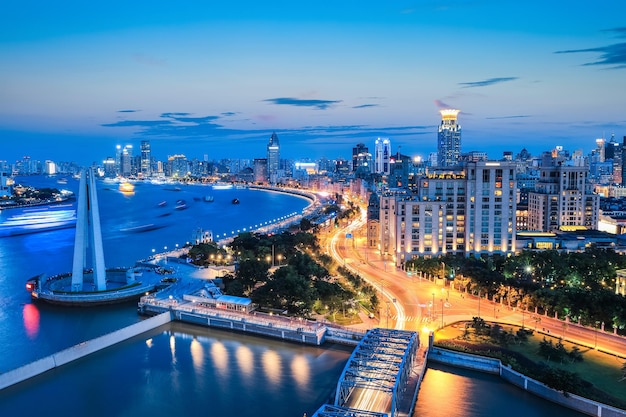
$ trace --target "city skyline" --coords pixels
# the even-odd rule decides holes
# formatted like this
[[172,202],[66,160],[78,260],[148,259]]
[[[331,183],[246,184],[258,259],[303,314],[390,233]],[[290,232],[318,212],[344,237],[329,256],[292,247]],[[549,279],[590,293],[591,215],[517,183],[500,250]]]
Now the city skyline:
[[524,147],[536,155],[557,145],[590,152],[596,138],[626,135],[625,28],[620,20],[626,5],[614,0],[592,9],[586,2],[527,3],[455,0],[447,3],[429,2],[386,4],[367,2],[335,4],[323,1],[310,6],[282,2],[214,4],[187,2],[162,10],[143,2],[131,4],[116,2],[84,8],[79,3],[41,4],[27,1],[8,5],[0,19],[0,126],[3,149],[0,159],[15,160],[27,154],[36,159],[75,160],[85,165],[111,155],[116,145],[150,140],[157,159],[180,151],[194,158],[207,154],[211,160],[227,157],[263,157],[268,139],[274,130],[281,139],[281,154],[286,158],[348,157],[352,147],[361,142],[372,148],[377,137],[390,138],[393,152],[425,156],[436,151],[440,108],[460,108],[459,123],[463,126],[462,151],[483,150],[498,159],[505,149],[517,153]]

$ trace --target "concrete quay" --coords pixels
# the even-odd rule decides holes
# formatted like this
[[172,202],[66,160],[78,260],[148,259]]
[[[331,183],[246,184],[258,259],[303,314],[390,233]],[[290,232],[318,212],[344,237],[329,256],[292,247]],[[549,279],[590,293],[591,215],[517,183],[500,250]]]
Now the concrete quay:
[[91,340],[84,342],[25,365],[16,369],[0,374],[0,390],[4,389],[79,359],[106,348],[134,337],[171,322],[171,315],[169,312],[142,321],[113,332]]

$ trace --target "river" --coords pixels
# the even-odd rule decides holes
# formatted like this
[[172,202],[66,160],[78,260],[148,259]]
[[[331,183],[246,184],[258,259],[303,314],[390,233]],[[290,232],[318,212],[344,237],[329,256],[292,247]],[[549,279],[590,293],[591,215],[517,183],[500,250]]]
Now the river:
[[[329,345],[320,348],[181,324],[173,324],[153,331],[22,384],[0,392],[0,408],[3,416],[62,416],[87,415],[98,417],[149,415],[154,417],[177,416],[246,416],[299,417],[305,413],[309,416],[334,393],[338,378],[351,351],[343,346]],[[147,184],[136,185],[133,195],[119,192],[116,185],[102,182],[98,186],[104,239],[105,259],[108,266],[128,266],[136,260],[189,241],[198,227],[225,236],[295,212],[299,213],[309,203],[302,198],[253,190],[213,190],[207,186],[181,185],[179,190],[170,186]],[[44,272],[52,274],[71,270],[74,228],[0,238],[0,373],[140,320],[134,303],[90,308],[68,308],[32,303],[24,287],[26,278]],[[529,395],[493,376],[442,367],[428,368],[418,399],[416,416],[484,416],[506,414],[510,417],[551,415],[576,416],[580,415]],[[18,178],[18,182],[39,187],[57,186],[55,180],[42,177]],[[159,229],[141,233],[123,231],[147,223],[159,224]],[[174,210],[177,200],[185,200],[188,206],[185,210]],[[0,222],[14,214],[15,210],[0,212]],[[212,204],[201,200],[207,193],[215,197]],[[78,183],[71,179],[66,187],[74,190]],[[241,200],[239,205],[230,204],[233,197]]]

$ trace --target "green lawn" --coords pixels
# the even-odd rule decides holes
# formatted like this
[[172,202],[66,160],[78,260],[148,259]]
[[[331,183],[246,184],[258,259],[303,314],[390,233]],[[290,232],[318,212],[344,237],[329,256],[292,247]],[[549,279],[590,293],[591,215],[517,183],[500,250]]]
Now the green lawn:
[[[539,354],[539,346],[545,335],[536,333],[528,337],[528,341],[519,343],[513,342],[503,346],[493,342],[489,336],[476,335],[472,328],[464,339],[464,333],[465,323],[457,323],[437,331],[435,337],[435,343],[442,341],[450,341],[467,342],[478,345],[490,345],[494,347],[502,347],[521,354],[536,363],[546,363],[553,367],[576,373],[583,379],[591,383],[598,389],[626,403],[626,380],[618,382],[622,377],[623,373],[621,369],[626,360],[582,346],[578,346],[583,356],[583,362],[555,361],[549,361]],[[502,325],[503,330],[516,332],[519,328],[518,326]],[[563,344],[568,352],[577,345],[564,341]],[[559,341],[559,337],[545,336],[546,340],[551,340],[554,345]]]

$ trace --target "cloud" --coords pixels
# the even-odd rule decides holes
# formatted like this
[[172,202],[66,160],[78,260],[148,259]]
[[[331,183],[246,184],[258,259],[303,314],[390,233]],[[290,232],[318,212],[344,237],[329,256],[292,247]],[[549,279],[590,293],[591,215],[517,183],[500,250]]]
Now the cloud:
[[191,113],[181,112],[169,112],[165,113],[161,113],[160,117],[165,118],[171,118],[182,117],[191,115]]
[[444,102],[440,100],[434,100],[434,102],[438,109],[442,110],[443,109],[451,109],[456,107],[449,105]]
[[506,82],[513,81],[518,79],[518,77],[495,77],[497,78],[492,78],[484,80],[471,82],[467,82],[459,83],[464,88],[470,88],[490,86],[496,84]]
[[186,113],[166,113],[160,116],[162,117],[171,119],[178,122],[200,124],[206,124],[214,121],[220,118],[218,116],[212,116],[214,115],[199,117],[186,117],[190,114]]
[[119,110],[116,112],[121,113],[131,113],[138,112],[141,110],[129,109],[125,109],[123,110]]
[[304,99],[290,98],[285,97],[281,98],[275,98],[267,99],[263,100],[263,101],[278,105],[288,105],[302,107],[311,107],[315,108],[319,110],[325,110],[333,106],[338,103],[341,103],[341,100],[328,100],[308,99]]
[[375,104],[367,103],[369,104],[364,104],[351,107],[354,109],[358,109],[374,107],[378,107],[379,105],[380,104]]
[[[593,66],[602,65],[609,66],[613,69],[622,69],[626,68],[626,42],[622,42],[605,46],[584,49],[556,51],[555,54],[587,53],[594,53],[598,54],[598,58],[594,61],[583,64],[585,66]],[[615,34],[619,38],[626,38],[626,27],[621,27],[619,28],[608,29],[603,31]]]
[[491,120],[508,119],[525,118],[532,117],[529,115],[511,115],[509,116],[499,116],[487,117],[484,119]]
[[142,120],[144,121],[136,120],[123,120],[113,123],[103,124],[100,126],[107,127],[147,127],[162,126],[170,124],[172,122],[160,120]]
[[[255,141],[262,137],[268,136],[275,130],[279,135],[284,134],[300,143],[313,143],[319,140],[337,145],[339,139],[349,141],[357,140],[362,141],[367,138],[374,138],[380,136],[399,138],[415,138],[421,135],[434,134],[436,126],[422,126],[418,125],[382,127],[365,125],[314,125],[288,129],[256,129],[230,128],[219,123],[221,116],[210,115],[204,116],[194,116],[190,113],[163,113],[152,120],[123,120],[112,123],[101,124],[105,127],[137,128],[133,135],[138,138],[153,138],[161,140],[184,140],[207,144],[217,140],[232,142],[246,140]],[[251,121],[250,125],[255,126]]]

